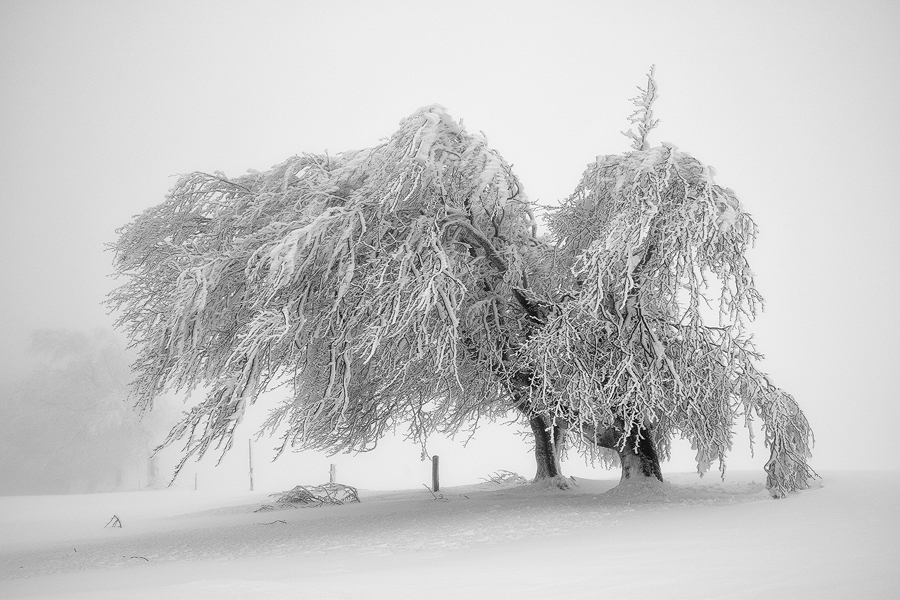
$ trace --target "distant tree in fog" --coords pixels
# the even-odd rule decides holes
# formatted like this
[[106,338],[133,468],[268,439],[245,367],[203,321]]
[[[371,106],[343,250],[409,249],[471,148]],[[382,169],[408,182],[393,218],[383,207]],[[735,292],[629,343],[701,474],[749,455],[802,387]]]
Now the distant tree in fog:
[[[415,440],[435,431],[454,433],[473,420],[516,412],[533,428],[538,479],[560,479],[559,456],[569,440],[582,451],[621,462],[623,477],[662,478],[659,461],[676,435],[694,443],[701,473],[731,448],[731,426],[740,416],[761,418],[771,458],[766,467],[775,496],[807,486],[811,430],[796,402],[754,367],[758,355],[744,334],[744,321],[753,317],[760,302],[745,255],[757,229],[732,191],[715,184],[712,169],[669,144],[651,148],[646,136],[656,124],[651,108],[657,92],[652,76],[635,101],[633,152],[597,157],[575,190],[548,218],[549,235],[540,235],[534,209],[509,165],[481,136],[470,134],[439,105],[419,109],[386,141],[372,149],[335,155],[303,154],[270,169],[231,179],[222,174],[193,173],[182,177],[164,200],[121,229],[113,247],[117,272],[128,279],[109,299],[139,351],[133,392],[140,407],[150,407],[160,392],[206,386],[207,394],[170,433],[167,443],[186,437],[184,461],[216,444],[229,448],[247,406],[275,384],[287,384],[287,399],[274,408],[265,428],[284,431],[283,446],[337,451],[370,450],[384,433],[401,424]],[[701,309],[711,299],[716,324],[708,326]]]
[[63,329],[49,329],[33,332],[29,352],[35,360],[31,369],[5,385],[0,397],[0,493],[54,493],[104,491],[134,485],[138,469],[145,484],[155,476],[148,462],[152,441],[146,425],[127,402],[130,371],[125,354],[112,333],[103,329],[88,333]]

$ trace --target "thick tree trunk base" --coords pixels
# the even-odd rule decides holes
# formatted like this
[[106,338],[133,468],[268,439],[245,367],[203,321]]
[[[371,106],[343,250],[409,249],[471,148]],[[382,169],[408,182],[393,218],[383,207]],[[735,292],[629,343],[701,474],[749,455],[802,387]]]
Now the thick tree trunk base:
[[624,448],[616,449],[620,459],[622,470],[620,482],[625,482],[631,480],[644,480],[651,479],[663,482],[659,459],[651,438],[651,432],[643,428],[636,428],[627,439]]
[[544,478],[536,478],[532,481],[531,485],[540,489],[551,489],[570,490],[570,480],[560,474],[554,477]]
[[541,485],[549,485],[563,489],[568,489],[568,482],[562,475],[559,456],[565,438],[565,429],[557,425],[552,425],[543,416],[533,416],[529,421],[534,436],[535,446],[536,472],[533,483]]
[[648,480],[663,481],[658,455],[652,440],[652,431],[648,428],[636,425],[626,439],[623,447],[620,442],[624,431],[624,423],[617,421],[614,426],[598,431],[591,430],[586,432],[589,439],[599,446],[616,451],[619,457],[622,469],[620,483],[635,480]]

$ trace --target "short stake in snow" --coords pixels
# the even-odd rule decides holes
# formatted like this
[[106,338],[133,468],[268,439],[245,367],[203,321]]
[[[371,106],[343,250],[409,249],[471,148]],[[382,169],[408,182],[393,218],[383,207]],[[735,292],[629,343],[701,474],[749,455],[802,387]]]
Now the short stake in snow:
[[253,469],[252,446],[252,441],[248,439],[248,449],[249,471],[249,477],[250,491],[254,491]]
[[432,491],[435,492],[439,491],[440,487],[439,478],[439,456],[436,455],[432,457]]

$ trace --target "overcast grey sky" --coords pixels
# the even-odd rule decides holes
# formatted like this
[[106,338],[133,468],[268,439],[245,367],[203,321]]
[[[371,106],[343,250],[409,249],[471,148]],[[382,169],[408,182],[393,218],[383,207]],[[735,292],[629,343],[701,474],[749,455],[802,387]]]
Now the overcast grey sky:
[[0,1],[0,364],[15,369],[31,328],[60,326],[85,329],[112,324],[100,303],[112,286],[110,256],[103,247],[132,216],[161,201],[175,174],[201,170],[240,175],[250,168],[262,170],[296,153],[347,150],[374,145],[418,106],[440,102],[471,131],[481,130],[514,168],[531,198],[548,204],[568,195],[595,155],[626,152],[629,100],[655,63],[660,96],[654,108],[661,121],[650,143],[671,142],[717,169],[717,183],[733,188],[761,227],[760,240],[750,258],[768,307],[753,329],[767,359],[761,367],[800,401],[818,436],[814,468],[897,468],[889,447],[900,411],[893,375],[898,363],[900,244],[895,230],[898,220],[900,4],[894,1],[728,2],[495,2],[380,2]]

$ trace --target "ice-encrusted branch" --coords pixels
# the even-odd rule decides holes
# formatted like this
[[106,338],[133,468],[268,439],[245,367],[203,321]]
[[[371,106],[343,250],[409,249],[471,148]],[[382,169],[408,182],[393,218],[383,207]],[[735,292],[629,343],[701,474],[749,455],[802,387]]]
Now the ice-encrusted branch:
[[630,129],[621,133],[632,140],[632,149],[640,151],[645,151],[650,149],[648,138],[649,132],[659,123],[658,119],[653,119],[653,113],[652,106],[657,98],[657,86],[655,80],[655,65],[650,67],[646,89],[637,87],[641,94],[629,100],[636,106],[636,110],[629,116],[629,120],[632,124],[637,126],[637,134]]

